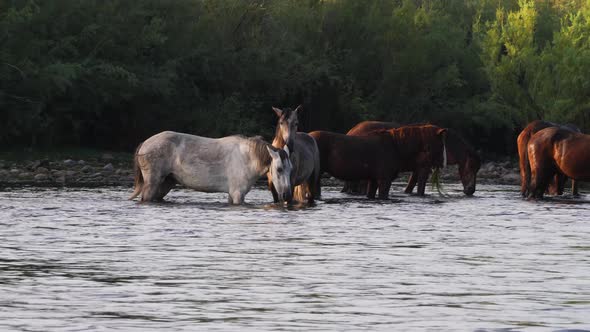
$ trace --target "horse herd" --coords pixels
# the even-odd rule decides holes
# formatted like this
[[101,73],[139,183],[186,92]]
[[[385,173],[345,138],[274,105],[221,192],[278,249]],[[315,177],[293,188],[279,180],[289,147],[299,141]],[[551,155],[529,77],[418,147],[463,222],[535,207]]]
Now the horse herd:
[[[270,144],[259,137],[245,137],[237,135],[220,138],[210,138],[168,131],[151,136],[137,147],[134,157],[135,187],[130,199],[141,196],[141,201],[161,201],[177,183],[202,192],[227,192],[229,204],[242,204],[246,195],[259,178],[266,175],[274,203],[296,201],[311,204],[321,196],[321,175],[325,173],[346,181],[343,192],[365,194],[369,198],[387,199],[392,182],[400,172],[412,172],[405,190],[409,195],[417,185],[417,195],[424,195],[426,184],[432,170],[456,163],[465,194],[469,196],[475,192],[476,178],[481,162],[475,150],[453,130],[428,124],[402,126],[391,122],[365,121],[356,125],[346,135],[327,131],[297,132],[300,106],[296,110],[272,108],[278,118],[274,139]],[[534,121],[523,130],[517,139],[521,176],[521,192],[523,196],[540,199],[544,193],[562,194],[566,178],[572,178],[573,193],[577,195],[577,181],[590,181],[590,135],[581,134],[579,129],[571,125],[560,125],[543,121]]]

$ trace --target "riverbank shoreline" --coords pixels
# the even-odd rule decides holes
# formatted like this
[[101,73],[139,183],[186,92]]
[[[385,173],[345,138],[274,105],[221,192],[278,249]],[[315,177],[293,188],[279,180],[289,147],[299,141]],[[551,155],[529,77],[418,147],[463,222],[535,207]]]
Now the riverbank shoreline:
[[[18,187],[22,186],[53,187],[132,187],[134,182],[132,154],[98,152],[96,153],[87,153],[81,156],[62,154],[55,156],[47,156],[39,158],[0,158],[0,187]],[[477,179],[478,183],[519,185],[520,181],[518,166],[515,161],[503,160],[505,161],[492,161],[483,163],[478,173]],[[456,164],[442,170],[442,184],[460,181]],[[323,185],[339,185],[344,182],[324,174]],[[407,181],[408,173],[402,173],[397,181]],[[261,185],[265,184],[265,179],[261,179],[257,184]]]

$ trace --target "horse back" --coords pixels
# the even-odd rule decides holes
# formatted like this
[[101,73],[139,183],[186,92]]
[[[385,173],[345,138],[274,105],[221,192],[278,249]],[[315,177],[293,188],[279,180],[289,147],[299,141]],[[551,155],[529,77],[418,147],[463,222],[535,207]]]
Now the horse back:
[[188,187],[205,192],[227,192],[229,177],[233,174],[242,174],[240,165],[244,165],[248,159],[244,156],[248,148],[243,144],[244,138],[238,137],[210,138],[176,132],[166,131],[153,136],[143,143],[139,153],[149,164],[150,171],[158,173],[162,176],[172,175],[176,181]]
[[562,173],[573,179],[585,181],[590,181],[590,135],[581,134],[567,129],[556,129],[547,134],[551,134],[550,138],[553,149],[553,160]]
[[347,135],[356,136],[362,136],[366,135],[371,132],[378,130],[385,129],[392,129],[401,126],[397,123],[393,122],[371,121],[364,121],[359,123],[352,128],[347,132]]

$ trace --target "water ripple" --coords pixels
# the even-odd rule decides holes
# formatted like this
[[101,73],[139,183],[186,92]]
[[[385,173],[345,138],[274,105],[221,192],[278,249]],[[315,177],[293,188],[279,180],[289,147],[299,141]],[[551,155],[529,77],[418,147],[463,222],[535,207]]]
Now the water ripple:
[[248,205],[236,207],[226,205],[226,195],[175,190],[163,204],[139,204],[125,200],[129,193],[127,188],[99,189],[50,189],[28,188],[0,191],[0,330],[53,331],[99,331],[116,329],[125,331],[330,330],[450,330],[495,331],[547,330],[580,331],[590,326],[590,245],[590,225],[584,217],[588,214],[589,200],[566,196],[539,203],[520,200],[515,186],[480,186],[474,198],[463,197],[458,186],[447,185],[448,198],[429,193],[425,198],[394,193],[391,201],[373,201],[340,193],[338,188],[323,188],[324,199],[312,208],[269,205],[270,193],[258,187],[247,196]]

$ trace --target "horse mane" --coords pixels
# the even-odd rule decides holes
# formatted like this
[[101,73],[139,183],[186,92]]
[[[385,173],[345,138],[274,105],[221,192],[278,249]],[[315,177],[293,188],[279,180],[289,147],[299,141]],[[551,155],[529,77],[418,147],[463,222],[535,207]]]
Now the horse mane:
[[387,135],[391,136],[391,130],[393,129],[387,129],[382,128],[378,129],[374,129],[365,133],[361,136],[376,136]]
[[577,126],[573,124],[569,123],[567,123],[562,125],[563,128],[570,130],[576,133],[582,133],[581,129]]
[[389,132],[397,139],[419,139],[423,142],[428,138],[432,137],[432,133],[436,135],[436,131],[442,128],[429,124],[421,124],[417,125],[411,125],[390,129]]
[[252,160],[253,159],[256,164],[256,168],[260,170],[267,169],[271,163],[272,158],[267,150],[267,146],[272,146],[268,142],[264,141],[261,136],[255,136],[253,137],[244,137],[247,141],[251,152],[253,156]]

